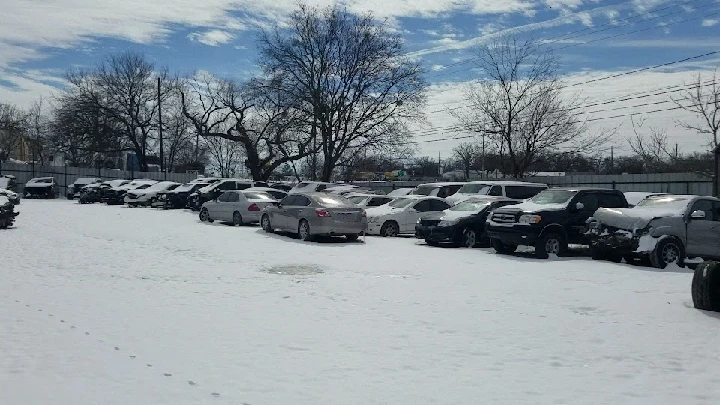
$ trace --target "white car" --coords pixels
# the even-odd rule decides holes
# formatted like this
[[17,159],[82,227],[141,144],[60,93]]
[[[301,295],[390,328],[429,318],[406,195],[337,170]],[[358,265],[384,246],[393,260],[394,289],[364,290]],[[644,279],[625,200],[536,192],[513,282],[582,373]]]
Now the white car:
[[111,205],[119,205],[124,204],[124,198],[127,192],[131,190],[139,190],[147,188],[158,182],[157,181],[148,179],[138,179],[113,187],[106,191],[102,200]]
[[396,198],[384,195],[380,195],[359,193],[351,193],[344,196],[350,201],[359,206],[368,208],[381,206],[391,202]]
[[464,182],[440,182],[436,183],[429,183],[421,184],[414,188],[408,195],[416,195],[431,196],[443,198],[446,198],[454,194],[467,183]]
[[146,206],[151,205],[153,201],[157,198],[159,192],[164,191],[169,191],[179,186],[180,183],[169,181],[161,181],[143,189],[136,189],[128,191],[124,198],[124,202],[129,206],[139,206],[141,205]]
[[414,234],[417,221],[424,215],[431,213],[441,212],[451,207],[443,198],[418,195],[409,195],[404,197],[400,197],[389,203],[379,207],[366,209],[368,221],[368,234],[372,235],[391,236],[396,236],[400,234]]
[[214,222],[215,220],[227,222],[231,222],[235,225],[239,225],[255,223],[259,223],[262,211],[266,206],[277,204],[277,200],[265,192],[244,190],[230,190],[223,193],[216,199],[205,202],[201,207],[199,217],[201,221]]
[[494,181],[489,180],[485,181],[473,181],[465,184],[454,194],[445,198],[449,203],[453,205],[471,198],[483,197],[487,196],[504,197],[520,201],[532,198],[540,192],[548,188],[547,184],[516,181]]
[[266,193],[270,195],[275,199],[279,201],[286,197],[288,194],[287,192],[282,190],[269,187],[252,187],[243,191],[255,191],[262,192]]
[[392,190],[389,194],[388,192],[387,196],[396,197],[405,196],[411,193],[414,189],[412,188],[399,188]]
[[323,191],[329,188],[337,186],[337,185],[333,183],[321,182],[309,182],[301,182],[299,183],[289,191],[289,194],[297,193],[301,193],[318,192]]
[[21,204],[20,203],[20,198],[18,194],[10,190],[4,188],[0,188],[0,196],[6,197],[9,201],[15,205]]

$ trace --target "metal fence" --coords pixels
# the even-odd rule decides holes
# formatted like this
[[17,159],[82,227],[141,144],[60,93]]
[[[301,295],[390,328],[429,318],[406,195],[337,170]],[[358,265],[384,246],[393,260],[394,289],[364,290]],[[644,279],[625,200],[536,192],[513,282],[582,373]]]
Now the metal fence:
[[[552,187],[596,187],[616,189],[625,192],[631,191],[646,192],[659,192],[677,194],[712,195],[713,189],[712,178],[694,173],[655,173],[651,174],[601,175],[575,175],[551,177],[528,177],[521,179],[507,179],[488,178],[487,181],[510,180],[515,180],[542,183]],[[423,183],[427,183],[430,181],[394,181],[392,182],[356,182],[357,185],[387,192],[400,188],[411,188]]]
[[28,180],[38,177],[54,177],[59,187],[60,195],[62,196],[66,195],[68,186],[73,184],[78,178],[85,177],[96,177],[104,180],[123,179],[135,179],[144,178],[156,180],[165,180],[185,183],[198,177],[196,174],[183,173],[171,173],[126,171],[114,169],[105,169],[83,168],[64,166],[53,166],[0,162],[0,175],[11,175],[15,176],[18,184],[18,191],[22,192],[25,184]]

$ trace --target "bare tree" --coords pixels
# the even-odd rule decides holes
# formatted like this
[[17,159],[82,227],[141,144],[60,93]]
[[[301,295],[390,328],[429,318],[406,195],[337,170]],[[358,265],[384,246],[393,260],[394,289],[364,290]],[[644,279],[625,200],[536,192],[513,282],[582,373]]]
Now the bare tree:
[[479,147],[475,143],[469,142],[463,142],[455,147],[453,150],[453,154],[460,164],[464,172],[465,179],[469,179],[471,170],[480,153]]
[[682,96],[677,99],[673,99],[674,103],[680,108],[692,113],[700,118],[700,122],[680,121],[677,123],[682,127],[710,137],[710,147],[714,154],[714,173],[713,192],[715,196],[720,195],[720,187],[718,183],[720,182],[720,146],[718,143],[718,133],[720,129],[720,82],[718,79],[718,69],[716,68],[709,80],[705,80],[702,74],[696,74],[690,88],[684,92]]
[[210,156],[210,169],[217,175],[226,178],[234,177],[238,172],[243,158],[241,146],[236,142],[223,137],[205,137],[203,141]]
[[628,140],[629,146],[636,156],[642,159],[644,165],[649,172],[659,172],[667,170],[678,157],[669,149],[667,130],[653,127],[649,128],[648,133],[643,133],[642,128],[644,124],[644,120],[636,121],[633,117],[631,120],[634,137]]
[[393,149],[408,142],[402,142],[408,137],[407,122],[422,117],[420,109],[425,100],[424,93],[425,84],[421,78],[422,71],[418,64],[403,56],[403,42],[399,35],[376,23],[371,15],[354,15],[338,7],[316,8],[302,5],[291,16],[288,30],[277,29],[270,33],[265,33],[260,37],[261,66],[267,78],[264,91],[277,93],[279,99],[292,103],[293,108],[300,112],[305,124],[301,127],[317,142],[323,157],[322,180],[329,181],[336,166],[362,151],[391,153]]
[[47,139],[49,132],[49,120],[44,111],[44,100],[41,98],[34,102],[28,111],[26,117],[26,125],[27,127],[26,136],[31,155],[32,161],[40,163],[41,165],[45,164]]
[[195,138],[195,133],[193,125],[184,114],[181,95],[181,89],[179,86],[162,106],[163,117],[164,163],[166,170],[173,171],[176,166],[183,166],[199,161],[195,150],[199,146],[194,142]]
[[577,151],[589,153],[603,145],[610,137],[611,133],[587,134],[585,125],[576,118],[582,111],[580,107],[581,101],[578,96],[566,96],[565,85],[558,77],[559,59],[549,50],[543,49],[533,41],[520,42],[512,37],[503,37],[477,51],[478,65],[486,77],[467,87],[465,94],[469,107],[452,113],[466,129],[486,135],[495,144],[494,148],[506,155],[514,177],[522,177],[531,165],[547,152]]
[[25,112],[14,105],[2,103],[0,103],[0,162],[8,160],[13,153],[17,153],[18,149],[23,145],[26,128]]

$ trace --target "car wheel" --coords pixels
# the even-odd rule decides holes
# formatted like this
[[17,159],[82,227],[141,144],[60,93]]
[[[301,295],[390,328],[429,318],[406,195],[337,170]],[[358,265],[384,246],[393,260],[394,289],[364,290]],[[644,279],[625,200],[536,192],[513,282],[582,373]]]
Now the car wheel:
[[592,260],[606,260],[607,256],[603,250],[597,247],[591,245],[590,248],[590,255]]
[[349,241],[357,241],[359,237],[359,235],[357,234],[346,234],[345,236],[348,242]]
[[469,248],[474,248],[477,244],[477,234],[475,230],[468,228],[464,228],[462,234],[462,246]]
[[495,251],[500,254],[509,254],[513,253],[517,250],[517,246],[515,245],[508,245],[497,239],[491,239],[491,244]]
[[305,241],[309,241],[312,239],[312,235],[310,230],[310,226],[306,219],[304,219],[300,221],[298,228],[298,236],[301,240]]
[[653,267],[660,269],[665,269],[669,264],[676,263],[679,267],[684,267],[684,263],[685,253],[684,248],[681,242],[674,238],[666,238],[659,241],[650,255],[650,260]]
[[565,252],[567,248],[564,239],[561,235],[554,233],[549,233],[540,237],[535,244],[535,256],[540,259],[547,259],[551,253],[557,256],[562,256]]
[[426,244],[429,246],[434,247],[438,247],[441,245],[438,242],[434,241],[430,241],[426,240]]
[[241,226],[243,223],[242,218],[240,213],[236,211],[236,212],[233,213],[233,225],[236,226]]
[[382,226],[380,231],[380,235],[384,237],[394,237],[398,236],[399,232],[399,225],[394,221],[387,221]]
[[693,303],[695,308],[703,310],[720,312],[720,263],[712,261],[706,261],[696,267],[691,286],[691,292]]
[[203,208],[200,212],[199,217],[202,222],[210,221],[209,220],[209,213],[207,209],[205,208]]
[[266,214],[261,217],[261,226],[264,231],[268,233],[272,233],[274,230],[272,227],[270,220],[269,215]]

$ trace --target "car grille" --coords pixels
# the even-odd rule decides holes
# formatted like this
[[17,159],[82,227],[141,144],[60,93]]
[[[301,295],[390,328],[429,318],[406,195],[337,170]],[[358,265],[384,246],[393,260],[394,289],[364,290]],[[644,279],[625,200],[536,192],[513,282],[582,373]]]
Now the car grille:
[[517,222],[517,218],[514,214],[496,213],[492,215],[492,221],[498,223],[513,223]]
[[422,219],[420,223],[423,226],[436,226],[439,224],[440,220],[430,220]]

